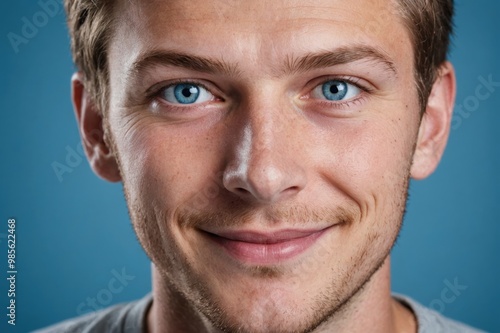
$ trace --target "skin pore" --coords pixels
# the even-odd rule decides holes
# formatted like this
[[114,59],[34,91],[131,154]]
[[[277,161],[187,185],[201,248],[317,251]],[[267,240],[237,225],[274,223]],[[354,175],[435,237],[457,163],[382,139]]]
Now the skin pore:
[[[410,37],[396,10],[391,10],[394,20],[379,21],[376,14],[396,5],[389,0],[245,1],[171,1],[119,1],[114,13],[117,21],[109,52],[110,92],[109,108],[104,113],[96,109],[77,74],[73,80],[73,98],[80,129],[90,163],[97,174],[110,181],[123,181],[129,212],[139,240],[153,263],[153,303],[147,318],[148,332],[417,332],[412,313],[390,297],[390,252],[400,229],[406,203],[409,178],[423,179],[435,169],[443,152],[448,134],[455,89],[453,68],[446,62],[441,69],[422,118],[417,95]],[[277,260],[236,256],[220,243],[235,233],[266,234],[319,230],[317,239],[300,254]],[[373,22],[379,29],[365,29],[366,22]],[[340,101],[327,98],[345,92]]]

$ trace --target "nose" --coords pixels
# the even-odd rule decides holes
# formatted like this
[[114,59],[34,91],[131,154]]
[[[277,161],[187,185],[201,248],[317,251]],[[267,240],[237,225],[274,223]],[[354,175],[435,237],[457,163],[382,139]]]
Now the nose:
[[246,110],[246,118],[237,127],[237,138],[234,142],[230,143],[231,147],[230,157],[226,165],[223,175],[223,184],[226,189],[247,201],[252,201],[262,203],[274,203],[291,197],[298,194],[306,185],[306,174],[300,154],[293,138],[298,137],[298,133],[294,133],[293,122],[284,120],[277,115],[269,112],[259,112],[260,110]]

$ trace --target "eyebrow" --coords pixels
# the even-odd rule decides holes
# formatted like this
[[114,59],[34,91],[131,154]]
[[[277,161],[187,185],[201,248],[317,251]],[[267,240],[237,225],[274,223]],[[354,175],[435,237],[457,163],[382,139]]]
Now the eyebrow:
[[141,75],[141,73],[158,65],[178,67],[211,74],[217,74],[236,75],[239,73],[235,65],[230,64],[222,60],[208,58],[172,51],[154,50],[145,54],[132,64],[129,75]]
[[353,46],[347,46],[338,48],[333,51],[325,51],[317,53],[310,53],[298,58],[292,57],[287,57],[282,74],[290,74],[304,72],[315,69],[331,67],[358,61],[365,60],[381,64],[396,77],[398,74],[396,67],[392,59],[376,49],[372,47],[363,45],[355,45]]
[[[299,57],[290,56],[286,56],[283,66],[275,72],[279,75],[287,75],[310,71],[310,70],[331,67],[363,60],[372,61],[381,64],[396,77],[398,73],[393,61],[387,56],[373,47],[362,45],[348,46],[340,47],[332,51],[324,51],[313,53],[308,53]],[[158,66],[173,66],[210,74],[224,74],[230,76],[236,76],[240,74],[236,64],[231,64],[223,60],[209,58],[180,52],[164,50],[152,50],[139,57],[133,64],[128,74],[141,76],[146,71]]]

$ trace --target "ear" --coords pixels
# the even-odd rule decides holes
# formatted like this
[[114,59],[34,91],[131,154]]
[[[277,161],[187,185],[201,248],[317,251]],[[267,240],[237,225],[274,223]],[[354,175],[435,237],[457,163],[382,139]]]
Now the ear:
[[423,179],[427,177],[436,169],[443,154],[449,135],[456,90],[456,81],[454,69],[451,63],[445,61],[438,70],[438,76],[432,88],[427,104],[426,109],[420,124],[416,148],[413,158],[413,163],[411,169],[411,176],[415,179]]
[[121,177],[116,159],[106,140],[102,114],[97,108],[94,102],[85,88],[81,73],[75,73],[72,77],[71,85],[72,87],[72,97],[73,105],[83,145],[91,167],[96,174],[102,178],[111,182],[117,182],[121,180]]

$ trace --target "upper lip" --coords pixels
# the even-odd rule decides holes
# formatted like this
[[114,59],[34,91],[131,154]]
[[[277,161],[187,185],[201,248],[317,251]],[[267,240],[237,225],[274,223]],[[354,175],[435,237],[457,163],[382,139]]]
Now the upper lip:
[[271,244],[280,243],[309,236],[313,234],[321,232],[330,227],[322,227],[324,228],[308,229],[307,230],[301,229],[284,229],[268,232],[244,230],[238,231],[222,231],[212,232],[204,230],[206,232],[214,236],[221,237],[229,240],[259,244]]

